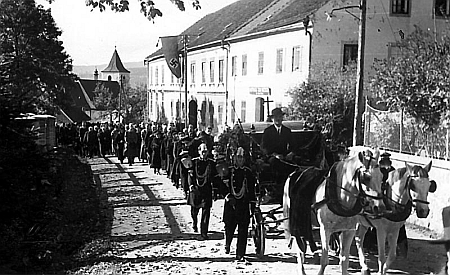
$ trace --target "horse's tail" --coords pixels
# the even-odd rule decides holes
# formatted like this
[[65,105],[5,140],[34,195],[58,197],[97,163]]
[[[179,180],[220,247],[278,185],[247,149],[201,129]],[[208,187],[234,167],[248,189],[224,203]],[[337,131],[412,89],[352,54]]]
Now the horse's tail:
[[289,200],[289,204],[285,203],[289,206],[288,210],[289,223],[284,225],[287,226],[288,230],[284,229],[289,234],[286,238],[293,236],[295,237],[302,251],[306,251],[305,239],[312,243],[311,236],[312,238],[311,206],[315,191],[322,181],[326,171],[315,167],[310,167],[303,171],[297,171],[292,174],[285,186],[285,196],[287,191]]

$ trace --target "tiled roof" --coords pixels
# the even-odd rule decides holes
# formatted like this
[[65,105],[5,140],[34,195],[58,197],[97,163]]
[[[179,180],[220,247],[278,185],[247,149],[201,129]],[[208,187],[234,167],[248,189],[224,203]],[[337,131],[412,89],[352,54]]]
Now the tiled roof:
[[[231,38],[273,29],[304,21],[303,19],[331,0],[241,0],[227,6],[216,12],[205,16],[180,34],[181,35],[189,35],[189,48],[204,45],[213,42],[218,42],[225,38]],[[162,50],[157,50],[145,59],[150,59],[162,55]],[[182,48],[181,41],[179,47]]]
[[112,57],[109,64],[102,72],[119,72],[130,73],[130,71],[125,68],[118,54],[116,49],[115,49]]
[[276,14],[264,23],[260,25],[253,29],[250,33],[253,33],[273,29],[284,26],[303,21],[304,18],[312,14],[325,4],[331,0],[295,0],[288,5],[280,12]]
[[97,83],[103,84],[105,88],[109,89],[109,91],[113,93],[113,97],[117,97],[119,93],[120,89],[120,84],[116,81],[94,80],[84,79],[80,79],[79,82],[67,91],[71,98],[74,106],[80,107],[89,108],[89,105],[83,92],[83,88],[84,90],[91,101],[92,101],[94,97],[94,93]]
[[88,95],[91,100],[92,100],[94,96],[94,92],[98,83],[101,84],[113,94],[113,98],[117,97],[119,93],[120,89],[120,84],[116,81],[98,80],[84,79],[80,79],[79,81]]
[[92,119],[85,113],[84,113],[80,107],[70,106],[72,107],[64,107],[66,108],[59,110],[61,111],[57,113],[57,120],[61,122],[71,123],[87,121],[89,121]]

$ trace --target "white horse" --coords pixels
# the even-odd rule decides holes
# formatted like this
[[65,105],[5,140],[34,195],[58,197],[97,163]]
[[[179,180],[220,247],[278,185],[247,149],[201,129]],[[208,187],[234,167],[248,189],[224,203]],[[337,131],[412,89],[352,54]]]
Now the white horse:
[[299,201],[295,194],[295,186],[290,186],[290,182],[300,186],[309,185],[303,179],[313,179],[311,184],[320,186],[313,192],[312,202],[317,212],[317,217],[320,228],[320,233],[322,249],[320,274],[324,274],[325,268],[329,264],[328,253],[331,234],[337,232],[343,232],[340,236],[340,262],[342,274],[348,274],[349,254],[350,246],[354,237],[358,220],[357,215],[367,209],[374,213],[384,211],[384,205],[382,199],[382,174],[378,165],[379,151],[367,149],[337,163],[331,168],[327,178],[303,175],[309,171],[314,174],[314,170],[306,170],[298,180],[292,181],[289,177],[285,185],[283,201],[284,214],[287,219],[285,226],[286,238],[294,239],[298,249],[298,274],[305,274],[304,266],[304,255],[306,251],[306,245],[305,240],[311,241],[307,234],[299,237],[295,233],[302,224],[301,218],[293,221],[294,213],[305,210],[294,207],[294,203]]
[[[412,207],[414,207],[418,218],[425,218],[429,215],[429,210],[427,198],[429,192],[433,193],[436,189],[436,182],[429,180],[428,172],[431,168],[432,162],[423,167],[418,165],[412,166],[406,163],[406,167],[401,168],[390,172],[387,181],[387,187],[384,201],[388,212],[382,218],[374,219],[367,218],[360,216],[356,234],[356,242],[360,264],[362,268],[362,274],[371,274],[366,262],[362,246],[364,242],[365,235],[369,227],[375,227],[377,232],[378,254],[378,273],[385,275],[396,257],[396,253],[397,241],[400,229],[405,223],[411,212]],[[385,249],[386,237],[389,245],[389,249],[387,261],[385,255]]]

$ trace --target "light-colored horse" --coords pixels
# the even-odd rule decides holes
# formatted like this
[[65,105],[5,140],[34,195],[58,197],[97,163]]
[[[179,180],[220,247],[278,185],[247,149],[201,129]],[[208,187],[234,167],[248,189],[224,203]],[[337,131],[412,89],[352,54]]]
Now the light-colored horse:
[[[378,165],[379,151],[368,148],[352,156],[335,164],[331,169],[327,177],[319,182],[320,184],[315,192],[312,201],[317,212],[317,217],[320,228],[320,234],[322,247],[321,264],[319,274],[324,274],[325,268],[329,263],[328,254],[330,238],[333,232],[342,232],[340,236],[340,262],[342,274],[348,274],[349,256],[350,246],[353,240],[358,220],[357,215],[367,209],[374,213],[384,211],[384,205],[381,198],[382,190],[382,174]],[[304,266],[304,258],[306,250],[305,239],[309,240],[307,235],[303,240],[293,239],[297,246],[298,274],[305,274]],[[292,200],[296,199],[290,197],[290,190],[293,188],[289,186],[290,179],[288,179],[285,185],[283,201],[284,214],[286,219],[294,211],[298,211],[298,209],[291,208]],[[300,226],[299,223],[288,220],[285,225],[285,230],[287,237],[291,237],[290,232],[295,231],[296,227]],[[300,181],[295,181],[295,184],[305,184]]]
[[[412,166],[406,163],[406,167],[401,168],[390,172],[387,181],[387,187],[384,201],[387,209],[387,214],[383,215],[383,218],[375,219],[366,218],[361,216],[356,234],[356,242],[360,262],[362,269],[362,274],[371,274],[368,268],[363,250],[364,237],[369,227],[375,227],[377,232],[378,254],[378,273],[385,275],[396,257],[396,253],[397,241],[400,229],[404,224],[411,212],[412,207],[414,207],[418,218],[425,218],[429,215],[429,210],[427,198],[429,192],[434,192],[436,189],[436,182],[430,181],[428,173],[431,168],[432,162],[423,167],[418,165]],[[386,237],[389,245],[389,250],[387,260],[385,256],[385,249]]]

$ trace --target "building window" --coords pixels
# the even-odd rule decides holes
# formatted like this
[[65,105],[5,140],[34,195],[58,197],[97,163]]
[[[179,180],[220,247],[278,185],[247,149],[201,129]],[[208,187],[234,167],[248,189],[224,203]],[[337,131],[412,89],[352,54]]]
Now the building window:
[[195,82],[195,63],[191,63],[191,69],[190,67],[191,75],[191,83],[194,84]]
[[281,73],[283,70],[283,49],[277,49],[276,52],[276,73]]
[[156,85],[160,84],[158,82],[159,76],[158,67],[155,67],[155,85]]
[[357,61],[358,55],[358,45],[356,44],[344,44],[343,61],[343,65],[346,66],[350,65],[352,63]]
[[235,100],[232,100],[231,103],[231,121],[234,125],[235,121],[235,115],[236,117],[235,110]]
[[225,60],[221,59],[219,61],[219,83],[223,83],[224,69],[224,61]]
[[222,124],[223,112],[223,103],[219,103],[218,108],[218,124],[220,125]]
[[214,61],[210,61],[210,82],[213,83],[214,83],[214,78],[215,76],[214,77],[215,62]]
[[202,83],[206,83],[206,62],[202,62],[201,66],[202,74]]
[[150,67],[150,85],[153,85],[153,67]]
[[153,93],[154,92],[150,91],[150,100],[149,109],[150,113],[153,113]]
[[174,103],[175,102],[171,101],[171,118],[175,117],[174,116]]
[[293,46],[292,59],[292,71],[301,71],[302,50],[302,47],[300,46],[295,46],[294,48]]
[[450,15],[450,0],[435,0],[435,15],[438,16],[446,16]]
[[247,74],[247,55],[245,54],[246,55],[242,55],[242,76],[248,75]]
[[164,73],[165,69],[164,71],[164,65],[162,65],[161,68],[161,84],[164,84],[165,80],[164,77]]
[[391,0],[391,14],[394,15],[409,15],[410,5],[410,0]]
[[171,84],[174,84],[175,81],[174,78],[175,77],[173,73],[169,74],[171,75]]
[[232,76],[236,76],[237,74],[237,56],[233,56],[231,62],[232,63],[231,66],[231,74]]
[[242,101],[241,104],[241,122],[245,122],[246,120],[246,101]]
[[259,52],[258,55],[258,74],[263,74],[264,68],[264,52]]

